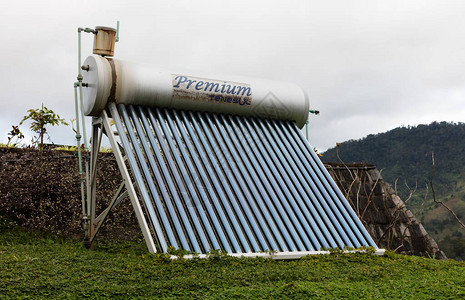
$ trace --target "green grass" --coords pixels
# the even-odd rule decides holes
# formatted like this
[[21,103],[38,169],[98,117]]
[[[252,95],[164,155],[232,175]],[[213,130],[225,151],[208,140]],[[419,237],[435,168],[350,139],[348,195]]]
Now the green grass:
[[232,258],[181,260],[167,262],[157,256],[148,254],[143,243],[127,242],[100,243],[94,251],[85,250],[78,241],[25,232],[10,225],[1,224],[0,229],[0,298],[195,298],[261,298],[272,299],[295,298],[349,298],[356,299],[365,298],[456,299],[465,297],[465,262],[441,261],[423,258],[402,256],[390,253],[382,257],[365,254],[337,254],[307,257],[292,261],[275,261],[268,259],[244,259]]

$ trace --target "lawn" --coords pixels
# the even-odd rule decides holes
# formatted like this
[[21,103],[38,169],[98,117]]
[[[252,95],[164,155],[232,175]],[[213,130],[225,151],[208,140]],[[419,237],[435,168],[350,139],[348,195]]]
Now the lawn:
[[382,257],[363,253],[351,254],[339,253],[305,257],[299,260],[287,261],[275,261],[267,258],[251,259],[213,256],[208,259],[176,260],[172,261],[161,255],[151,255],[146,251],[144,243],[130,242],[99,242],[94,251],[86,250],[79,241],[40,234],[29,233],[9,224],[1,224],[0,231],[0,298],[189,298],[215,299],[220,298],[259,298],[272,299],[295,298],[350,298],[354,299],[367,298],[398,298],[424,299],[465,298],[465,262],[445,261],[388,253]]

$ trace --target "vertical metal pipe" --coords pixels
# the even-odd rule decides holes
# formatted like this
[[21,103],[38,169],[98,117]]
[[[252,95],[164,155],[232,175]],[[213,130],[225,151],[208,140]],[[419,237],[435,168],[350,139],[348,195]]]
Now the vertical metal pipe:
[[88,149],[87,142],[87,135],[86,131],[85,118],[83,110],[83,105],[82,86],[82,78],[80,82],[79,80],[79,89],[80,107],[80,115],[82,122],[83,133],[84,143],[84,149],[86,150]]
[[309,139],[308,129],[309,125],[309,121],[307,118],[306,125],[306,136],[307,142]]
[[116,32],[115,42],[119,42],[119,29],[120,21],[117,21]]
[[[78,119],[82,120],[83,125],[84,148],[87,149],[87,140],[85,122],[83,110],[82,86],[82,81],[83,77],[81,71],[81,34],[82,28],[78,28],[78,77],[77,75],[79,91],[80,105],[80,110],[79,108],[80,114],[78,118],[78,116],[76,116],[76,120],[78,123]],[[76,115],[77,115],[78,115],[78,111],[76,108]]]
[[[86,181],[85,179],[86,184],[87,196],[89,200],[91,192],[90,180],[89,163],[88,158],[88,154],[86,154],[84,163],[85,165],[85,175]],[[87,214],[90,215],[95,215],[95,206],[92,206],[92,204],[87,206],[87,211],[88,209]]]
[[80,81],[82,80],[81,67],[81,33],[82,29],[80,28],[78,28],[78,75],[77,79]]
[[82,212],[84,220],[88,219],[87,218],[87,214],[85,198],[85,192],[82,165],[82,157],[80,145],[80,138],[81,140],[79,121],[78,105],[77,88],[77,83],[75,83],[74,86],[75,103],[76,123],[76,139],[77,143],[78,159],[78,164],[80,180],[81,192]]
[[[81,71],[81,33],[82,29],[78,27],[78,77],[77,75],[78,82],[80,105],[77,105],[77,97],[76,100],[76,104],[75,108],[76,112],[76,121],[78,125],[80,120],[82,121],[84,142],[84,149],[87,150],[87,136],[86,132],[85,119],[83,111],[83,107],[82,84],[82,79],[83,79]],[[89,201],[90,193],[91,189],[90,185],[89,168],[88,160],[86,158],[85,163],[85,167],[86,171],[85,172],[86,182],[85,182],[88,200]],[[80,137],[81,137],[79,128],[77,129],[79,137],[78,146],[78,152],[80,155]],[[87,215],[91,215],[91,208],[88,202],[87,209]],[[81,178],[82,176],[82,162],[81,160],[80,165]]]
[[79,170],[81,185],[81,192],[83,204],[83,215],[85,219],[89,214],[89,203],[87,203],[87,210],[85,203],[85,196],[84,185],[87,183],[84,183],[84,177],[82,167],[82,157],[81,150],[80,145],[81,147],[81,141],[80,122],[81,118],[78,101],[77,89],[79,86],[79,96],[82,100],[82,85],[81,62],[81,33],[82,29],[78,27],[78,74],[77,78],[78,82],[74,84],[75,94],[75,109],[77,129],[76,137],[77,141]]

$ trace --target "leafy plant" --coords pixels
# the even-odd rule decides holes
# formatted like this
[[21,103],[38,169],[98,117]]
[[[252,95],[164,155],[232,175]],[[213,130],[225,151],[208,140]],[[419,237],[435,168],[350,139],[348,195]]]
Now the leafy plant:
[[76,151],[77,149],[77,147],[75,146],[60,146],[53,149],[54,150],[70,151]]
[[194,254],[194,252],[190,251],[180,248],[177,249],[172,246],[169,246],[167,252],[168,254],[172,255],[177,256],[178,260],[179,258],[183,258],[185,255]]
[[153,256],[154,257],[153,262],[155,264],[161,264],[159,263],[166,264],[172,262],[171,255],[167,253],[161,252],[157,252],[159,253],[154,253]]
[[113,149],[112,148],[100,147],[99,152],[102,153],[112,153],[113,151]]
[[8,141],[6,145],[8,147],[15,147],[19,146],[19,143],[24,137],[23,133],[19,130],[19,126],[12,125],[12,129],[8,134]]
[[211,249],[207,254],[207,258],[210,260],[219,260],[223,258],[227,257],[227,253],[225,251],[218,249]]
[[33,144],[38,145],[39,150],[43,149],[44,140],[44,136],[47,134],[47,130],[46,126],[50,125],[53,126],[62,124],[67,125],[69,124],[57,114],[52,111],[46,107],[45,108],[42,103],[42,109],[28,109],[28,114],[24,116],[20,123],[21,126],[26,120],[31,120],[30,128],[37,136],[34,137],[32,141]]

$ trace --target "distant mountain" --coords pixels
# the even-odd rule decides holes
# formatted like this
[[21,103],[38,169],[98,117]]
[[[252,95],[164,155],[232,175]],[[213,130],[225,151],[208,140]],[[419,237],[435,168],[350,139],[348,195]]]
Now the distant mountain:
[[[430,184],[430,180],[433,174],[433,185],[437,200],[443,201],[451,207],[461,219],[465,219],[465,123],[434,122],[428,125],[401,127],[382,133],[368,136],[359,140],[352,140],[341,143],[337,147],[330,149],[323,153],[322,160],[328,162],[358,163],[363,162],[376,165],[382,171],[382,175],[385,181],[397,187],[398,193],[404,201],[408,199],[411,190],[416,189],[411,198],[406,205],[423,224],[428,231],[439,243],[448,256],[465,259],[465,231],[443,207],[433,201]],[[434,176],[433,173],[433,155],[434,157]]]

